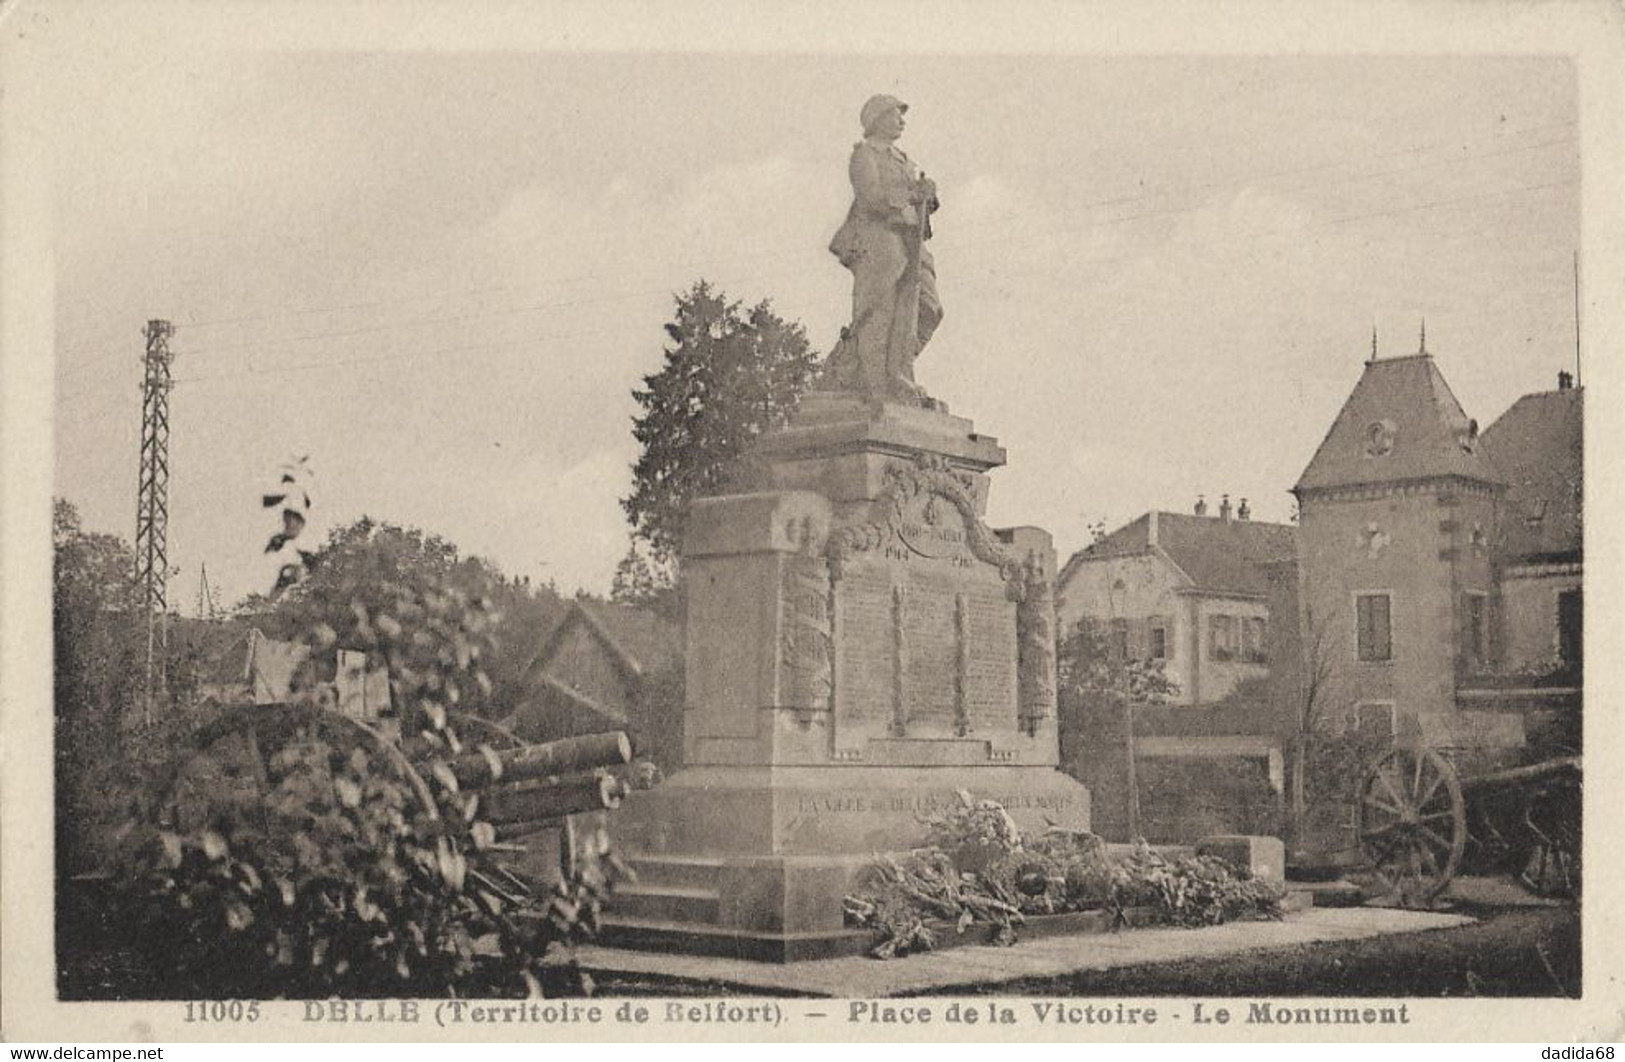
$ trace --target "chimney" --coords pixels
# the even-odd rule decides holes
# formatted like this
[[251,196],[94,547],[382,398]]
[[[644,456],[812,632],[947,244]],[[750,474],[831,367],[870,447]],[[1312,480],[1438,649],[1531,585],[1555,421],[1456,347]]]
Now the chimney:
[[1207,512],[1207,504],[1203,495],[1199,495],[1194,507],[1194,514],[1197,516],[1205,516]]
[[1558,391],[1565,391],[1570,390],[1573,386],[1573,375],[1565,370],[1558,373]]
[[1228,522],[1232,516],[1232,507],[1227,493],[1222,496],[1219,511],[1219,516],[1221,520]]
[[1154,547],[1158,545],[1158,512],[1153,510],[1148,513],[1148,545]]
[[1239,520],[1246,521],[1250,519],[1250,510],[1247,499],[1243,498],[1240,502],[1236,515]]

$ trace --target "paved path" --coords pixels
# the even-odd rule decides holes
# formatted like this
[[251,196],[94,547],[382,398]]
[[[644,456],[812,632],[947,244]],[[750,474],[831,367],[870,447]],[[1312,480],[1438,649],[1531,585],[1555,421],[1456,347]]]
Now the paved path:
[[1012,947],[966,946],[889,961],[852,957],[783,964],[601,948],[581,948],[580,961],[589,969],[617,974],[716,983],[741,993],[761,990],[843,998],[857,998],[928,992],[954,986],[1060,976],[1079,971],[1131,967],[1179,960],[1212,958],[1253,950],[1458,927],[1475,921],[1463,915],[1364,907],[1337,909],[1313,909],[1293,914],[1278,922],[1245,922],[1203,929],[1153,928],[1025,941]]

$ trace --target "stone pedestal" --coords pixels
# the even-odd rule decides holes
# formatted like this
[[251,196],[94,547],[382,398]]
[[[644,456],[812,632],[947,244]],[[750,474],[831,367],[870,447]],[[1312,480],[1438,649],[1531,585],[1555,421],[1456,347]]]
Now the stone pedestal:
[[685,768],[655,790],[635,795],[616,818],[616,832],[643,875],[610,912],[620,924],[648,935],[658,923],[738,937],[737,953],[789,959],[813,937],[841,934],[841,899],[852,872],[878,852],[916,847],[926,836],[925,819],[956,804],[959,791],[999,800],[1026,830],[1089,827],[1088,791],[1058,770],[1055,682],[1054,553],[1049,534],[1031,527],[996,532],[984,525],[988,471],[1004,462],[1004,451],[962,418],[906,406],[871,405],[846,395],[812,395],[788,426],[757,441],[764,491],[701,500],[691,511],[682,562],[687,608]]

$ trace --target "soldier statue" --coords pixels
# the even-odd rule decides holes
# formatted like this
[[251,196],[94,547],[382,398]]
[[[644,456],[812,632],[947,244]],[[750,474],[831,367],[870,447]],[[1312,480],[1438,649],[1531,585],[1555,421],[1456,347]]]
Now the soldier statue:
[[831,389],[860,392],[872,402],[894,401],[927,406],[936,405],[914,381],[913,363],[941,320],[932,255],[924,244],[932,236],[930,216],[939,206],[934,183],[922,174],[896,144],[903,131],[907,105],[889,95],[875,95],[864,104],[859,115],[866,137],[855,145],[848,170],[855,197],[845,221],[830,243],[830,251],[854,274],[853,317],[827,361],[822,385]]

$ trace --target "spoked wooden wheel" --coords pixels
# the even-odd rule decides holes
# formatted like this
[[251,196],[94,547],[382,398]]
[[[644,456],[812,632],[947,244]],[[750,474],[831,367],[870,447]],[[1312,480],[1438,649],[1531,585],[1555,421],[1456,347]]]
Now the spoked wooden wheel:
[[1359,788],[1357,804],[1359,841],[1365,859],[1395,897],[1405,906],[1425,906],[1447,887],[1461,860],[1467,837],[1465,805],[1459,780],[1453,767],[1433,750],[1394,748],[1376,761],[1368,770]]
[[248,704],[233,706],[189,735],[184,745],[153,780],[154,805],[147,809],[152,824],[181,832],[263,822],[266,804],[280,776],[277,755],[299,741],[320,742],[335,765],[358,749],[379,760],[413,789],[423,813],[438,817],[432,791],[396,746],[368,724],[317,705],[302,702],[270,705]]

